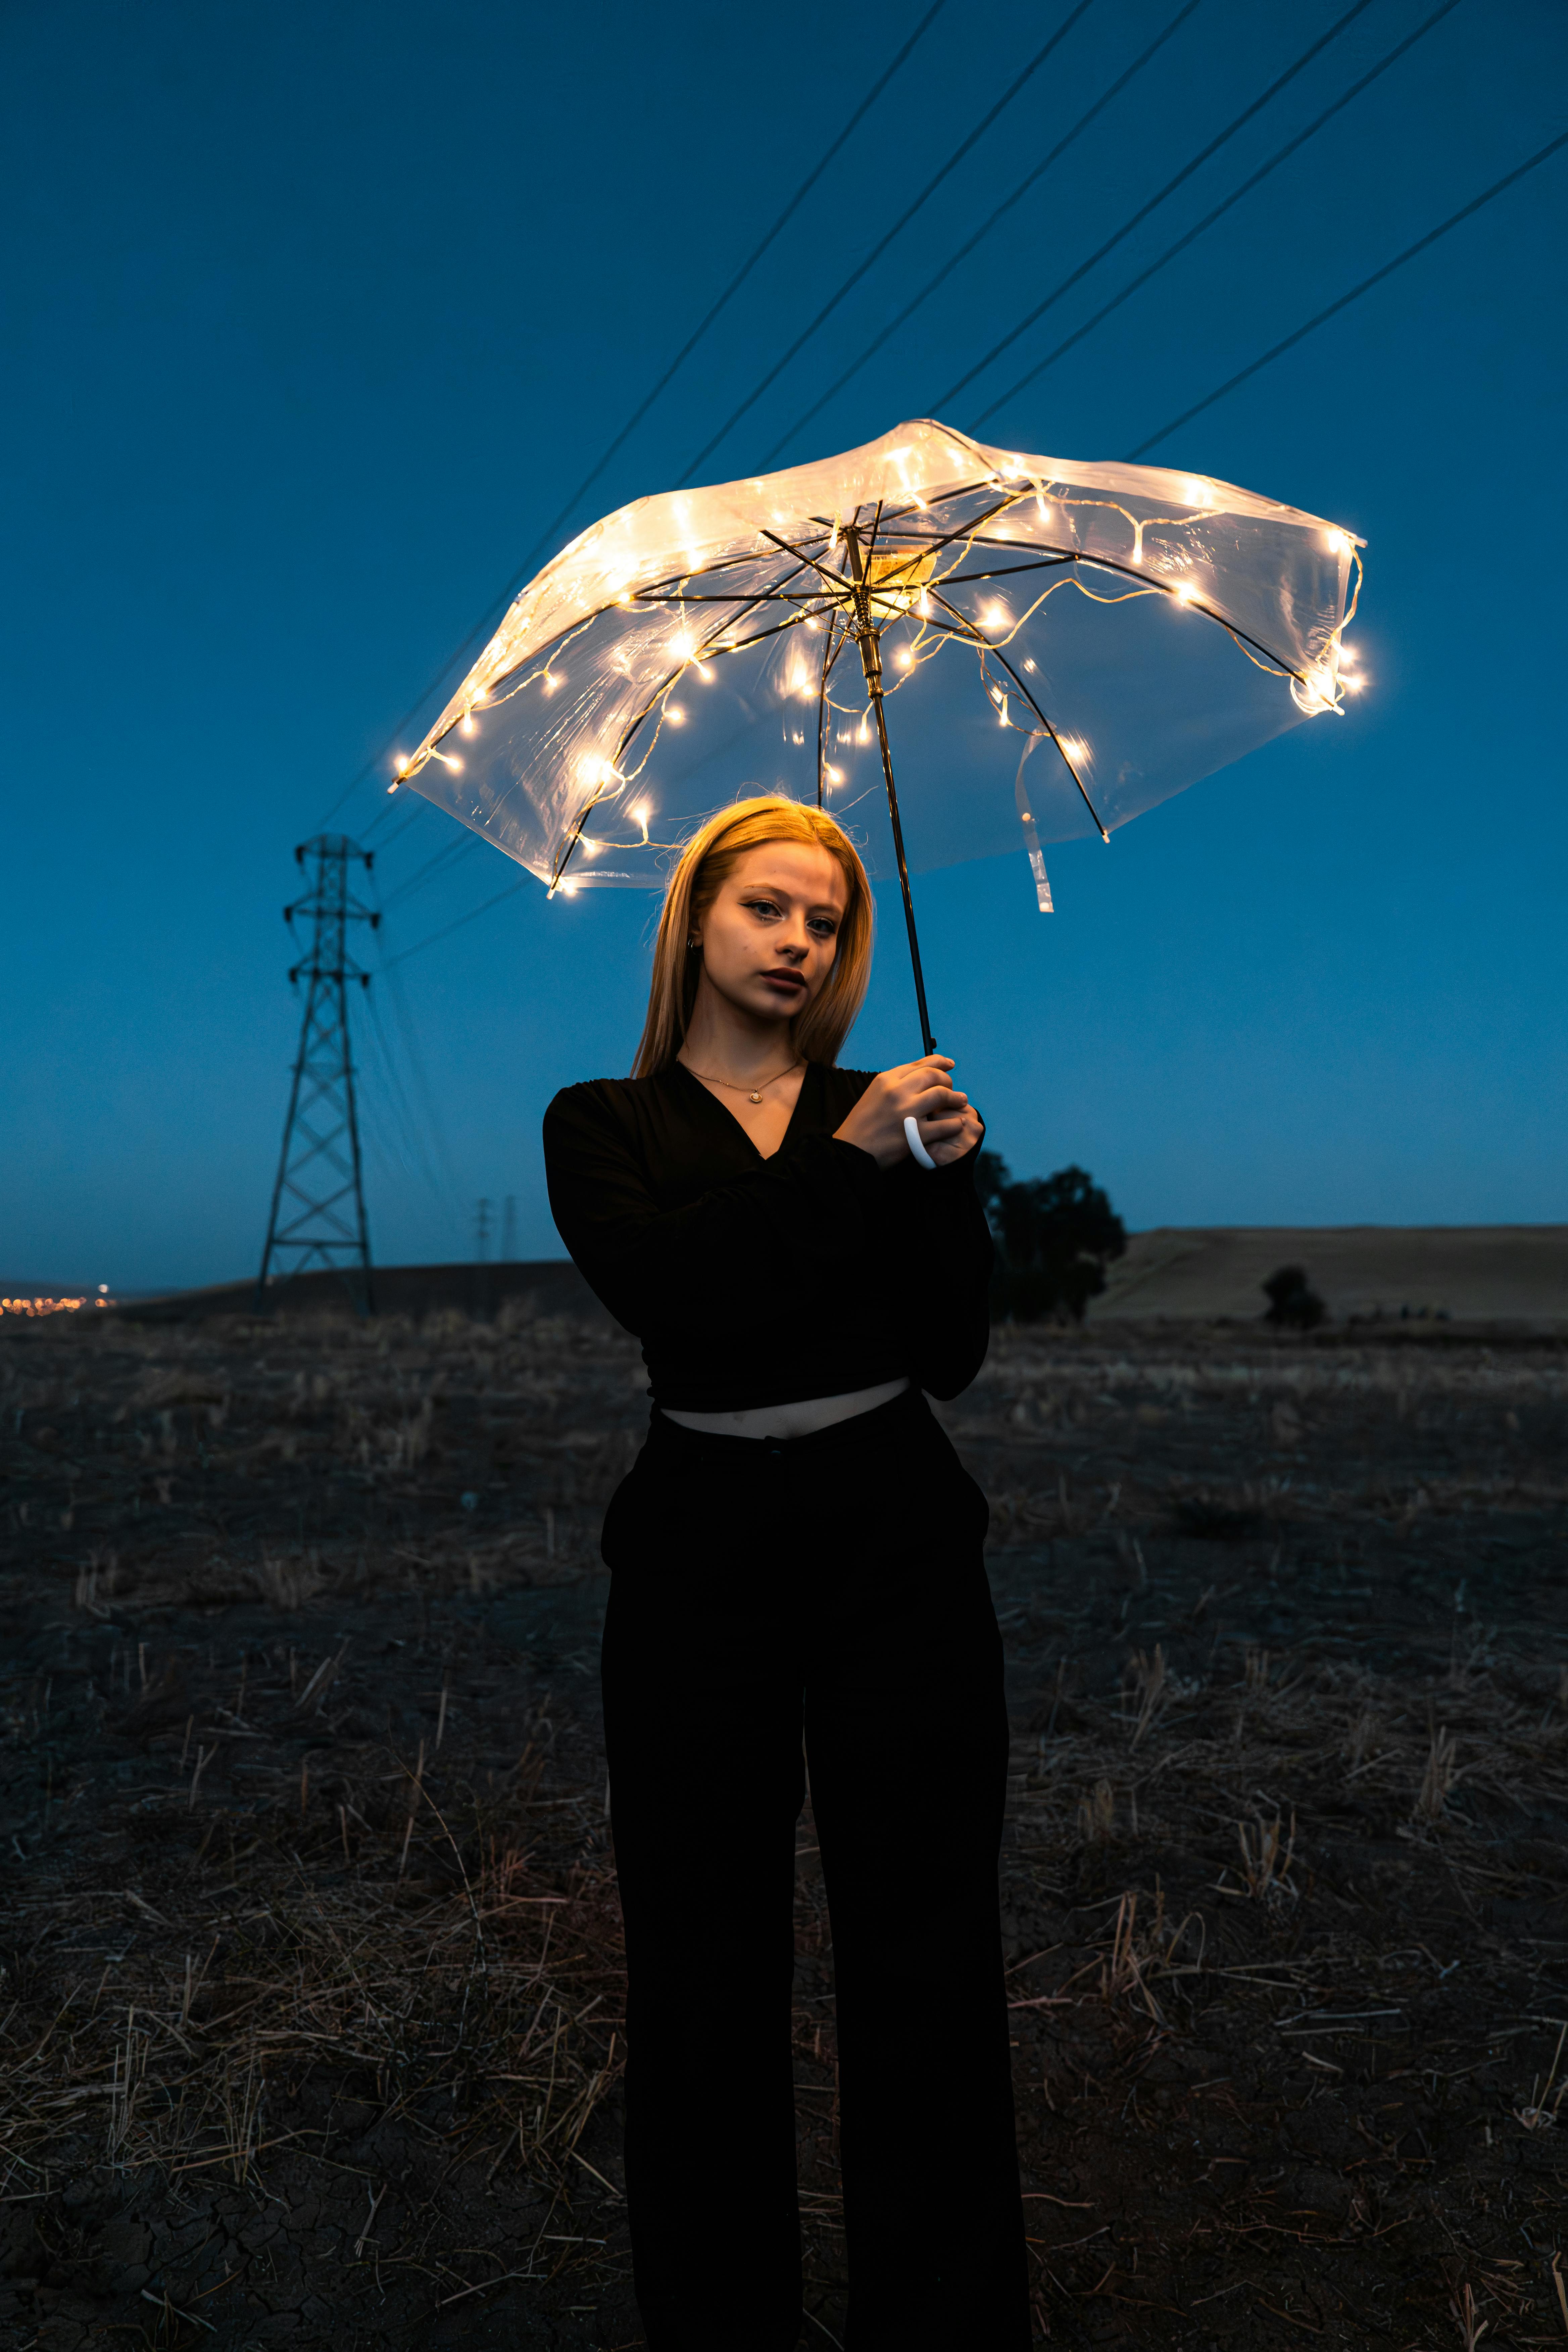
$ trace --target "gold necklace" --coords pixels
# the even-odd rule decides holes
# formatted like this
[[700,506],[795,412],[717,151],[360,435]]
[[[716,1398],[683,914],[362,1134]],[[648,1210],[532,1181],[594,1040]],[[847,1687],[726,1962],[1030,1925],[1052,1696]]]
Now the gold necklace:
[[731,1090],[744,1092],[752,1104],[762,1104],[763,1089],[801,1066],[805,1057],[797,1056],[789,1066],[749,1090],[742,1082],[733,1082],[696,1071],[692,1066],[683,1064],[692,1075],[704,1083],[720,1085]]

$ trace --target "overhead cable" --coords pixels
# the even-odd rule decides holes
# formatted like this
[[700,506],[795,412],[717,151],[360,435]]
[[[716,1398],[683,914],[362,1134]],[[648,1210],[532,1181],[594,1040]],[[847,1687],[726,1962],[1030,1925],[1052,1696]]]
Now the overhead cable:
[[1443,5],[1343,93],[1148,267],[1131,278],[1121,290],[980,414],[975,425],[983,424],[1082,340],[1308,142],[1459,5],[1461,0],[1443,0]]
[[[1564,131],[1475,198],[1216,388],[1128,452],[1128,462],[1138,460],[1173,433],[1207,409],[1474,215],[1568,144],[1568,131]],[[433,934],[384,961],[384,969],[410,959],[526,887],[526,878],[513,883]]]
[[779,360],[769,370],[697,455],[679,478],[677,487],[684,486],[764,393],[964,158],[1090,6],[1093,0],[1079,0],[1063,22],[859,264],[855,268]]
[[1194,11],[1202,0],[1187,0],[1133,62],[1110,85],[1066,134],[1047,152],[855,360],[763,457],[763,466],[771,464],[797,435],[827,405],[971,253],[1151,60]]
[[1135,460],[1234,390],[1507,190],[1568,143],[1568,131],[1564,131],[1501,179],[1247,366],[1129,452],[1129,460]]
[[747,278],[946,5],[946,0],[935,0],[710,308],[675,358],[534,544],[512,579],[429,681],[377,753],[365,762],[335,800],[318,829],[323,828],[353,792],[372,776],[464,656],[489,633],[494,621],[527,580],[588,488],[597,479]]
[[383,968],[390,969],[410,959],[524,888],[527,877],[511,884],[430,935],[395,955],[384,959]]
[[935,400],[931,412],[937,415],[1136,228],[1258,114],[1373,4],[1371,0],[1354,0],[1354,5],[1230,123],[1063,280],[980,360]]
[[764,255],[945,5],[945,0],[936,0],[930,9],[699,324],[690,337],[539,539],[525,563],[524,576],[531,572],[537,555],[542,552],[676,374]]
[[444,871],[458,863],[479,844],[480,836],[466,829],[460,829],[454,837],[449,835],[437,850],[408,876],[389,891],[383,903],[384,908],[405,898],[438,872]]

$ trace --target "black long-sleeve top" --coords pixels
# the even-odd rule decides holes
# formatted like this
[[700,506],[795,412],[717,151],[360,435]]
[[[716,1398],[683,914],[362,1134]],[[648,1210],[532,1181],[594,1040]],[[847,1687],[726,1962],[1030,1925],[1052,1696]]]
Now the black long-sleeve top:
[[973,1154],[933,1173],[907,1161],[885,1172],[870,1154],[834,1135],[874,1075],[810,1063],[781,1149],[764,1159],[737,1118],[679,1062],[647,1078],[586,1082],[558,1093],[544,1117],[543,1141],[552,1212],[571,1255],[610,1314],[641,1339],[655,1402],[670,1409],[718,1413],[852,1391],[904,1376],[939,1398],[952,1398],[975,1377],[986,1355],[992,1242],[973,1181]]

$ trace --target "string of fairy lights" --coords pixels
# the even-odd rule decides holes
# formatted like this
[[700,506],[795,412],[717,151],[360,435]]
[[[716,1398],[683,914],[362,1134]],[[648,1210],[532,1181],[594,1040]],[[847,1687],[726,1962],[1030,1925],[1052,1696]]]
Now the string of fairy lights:
[[[1168,534],[1181,541],[1217,499],[1211,484],[1189,478],[1180,511],[1140,515],[1122,500],[1036,473],[1017,456],[1001,474],[983,450],[948,427],[931,428],[981,470],[928,499],[910,478],[911,448],[889,448],[904,502],[878,501],[864,551],[862,514],[816,518],[816,533],[758,529],[744,546],[705,562],[692,550],[686,571],[634,587],[630,568],[608,562],[606,599],[553,635],[531,661],[513,663],[510,636],[472,674],[456,705],[415,754],[399,759],[392,793],[432,760],[460,774],[463,740],[480,733],[484,717],[533,688],[547,701],[566,685],[573,647],[595,624],[620,610],[670,616],[670,626],[651,642],[658,679],[610,751],[586,752],[579,772],[587,789],[550,877],[549,895],[574,895],[582,884],[565,869],[609,851],[674,846],[651,837],[652,801],[635,796],[666,728],[684,726],[687,681],[711,682],[717,663],[793,635],[823,635],[819,656],[802,645],[778,680],[784,699],[815,704],[818,801],[847,780],[828,753],[829,740],[870,743],[872,704],[869,667],[849,665],[864,691],[844,699],[835,688],[843,653],[872,631],[889,639],[890,679],[878,656],[878,696],[904,690],[928,664],[956,645],[973,651],[999,726],[1053,744],[1098,833],[1110,839],[1085,781],[1089,747],[1055,727],[1030,684],[1035,659],[1009,656],[1026,625],[1067,587],[1100,604],[1161,595],[1217,624],[1255,667],[1285,678],[1303,716],[1335,709],[1363,683],[1342,635],[1359,600],[1362,559],[1348,533],[1328,526],[1327,551],[1345,560],[1353,577],[1347,615],[1310,666],[1290,666],[1215,607],[1180,562],[1151,573],[1150,543]],[[1092,509],[1120,519],[1129,539],[1125,558],[1040,536]],[[948,588],[996,583],[974,618],[952,604]],[[604,810],[631,821],[634,839],[589,828]],[[943,530],[940,513],[980,496],[980,509]],[[1031,813],[1020,809],[1032,866],[1044,874]],[[1019,608],[1019,583],[1037,573],[1055,575],[1029,584]],[[772,573],[759,580],[758,566],[772,553]],[[1012,520],[1022,511],[1029,519],[1026,537]]]

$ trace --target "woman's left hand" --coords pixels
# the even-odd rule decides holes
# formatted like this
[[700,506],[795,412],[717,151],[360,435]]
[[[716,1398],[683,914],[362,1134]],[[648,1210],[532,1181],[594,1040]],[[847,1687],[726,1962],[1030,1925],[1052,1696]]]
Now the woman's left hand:
[[[960,1132],[937,1139],[926,1137],[922,1122],[921,1131],[929,1155],[938,1167],[947,1166],[962,1159],[980,1143],[984,1134],[984,1123],[973,1105],[967,1103],[960,1116]],[[942,1124],[952,1124],[950,1118]]]

